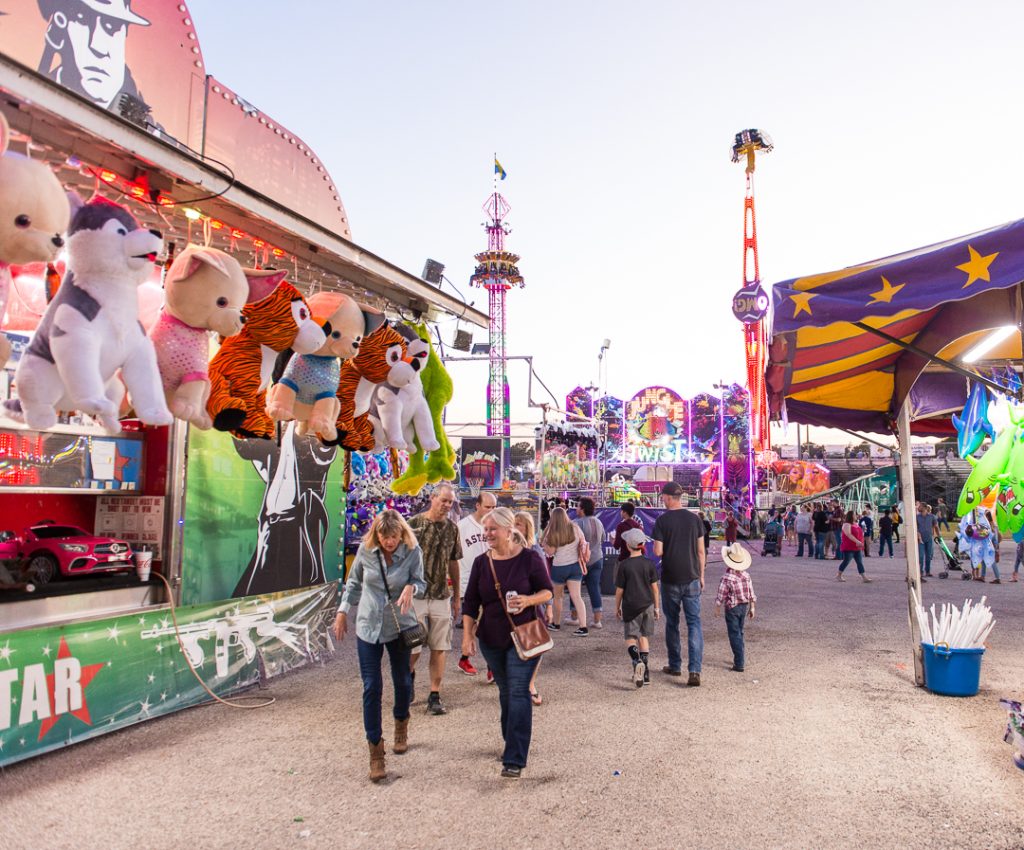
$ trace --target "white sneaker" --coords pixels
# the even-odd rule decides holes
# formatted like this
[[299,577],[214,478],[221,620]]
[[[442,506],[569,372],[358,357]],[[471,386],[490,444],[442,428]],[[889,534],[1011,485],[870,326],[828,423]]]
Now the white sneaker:
[[642,687],[644,683],[644,676],[646,667],[643,661],[639,661],[634,665],[632,678],[635,686],[638,689]]

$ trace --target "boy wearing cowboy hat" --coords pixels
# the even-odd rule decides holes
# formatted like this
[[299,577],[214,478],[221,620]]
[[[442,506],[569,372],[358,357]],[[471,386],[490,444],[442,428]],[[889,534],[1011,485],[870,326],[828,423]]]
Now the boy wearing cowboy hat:
[[625,641],[633,666],[632,680],[637,688],[650,683],[649,668],[649,639],[654,633],[654,623],[660,617],[658,577],[654,564],[644,556],[644,546],[650,539],[640,528],[630,528],[621,535],[630,552],[630,557],[618,563],[616,573],[616,617],[625,623]]
[[734,655],[734,665],[731,669],[737,672],[743,672],[745,665],[744,624],[747,617],[754,618],[756,611],[756,600],[748,570],[751,565],[751,555],[741,544],[737,543],[722,548],[722,557],[727,569],[721,580],[716,598],[715,614],[720,617],[723,605],[730,644]]

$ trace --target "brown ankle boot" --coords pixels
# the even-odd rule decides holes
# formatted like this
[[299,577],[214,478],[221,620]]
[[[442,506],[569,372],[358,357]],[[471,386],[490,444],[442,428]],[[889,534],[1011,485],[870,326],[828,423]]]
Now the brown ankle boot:
[[394,741],[392,750],[396,754],[404,754],[408,749],[408,733],[409,717],[402,719],[396,719],[395,724]]
[[378,782],[386,779],[385,754],[385,744],[383,738],[376,744],[369,743],[370,762],[369,775],[370,782]]

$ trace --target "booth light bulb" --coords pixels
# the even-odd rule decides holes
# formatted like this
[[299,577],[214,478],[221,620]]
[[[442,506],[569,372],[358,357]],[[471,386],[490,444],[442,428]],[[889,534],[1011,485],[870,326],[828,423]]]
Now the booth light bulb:
[[183,212],[187,219],[194,221],[198,220],[201,216],[200,212],[192,208],[183,208]]

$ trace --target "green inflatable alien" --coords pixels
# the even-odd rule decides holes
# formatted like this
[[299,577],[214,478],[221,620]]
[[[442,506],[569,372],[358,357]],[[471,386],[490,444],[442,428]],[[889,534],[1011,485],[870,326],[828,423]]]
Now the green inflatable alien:
[[442,412],[453,396],[453,384],[451,378],[434,350],[426,324],[412,326],[416,334],[430,346],[427,364],[420,374],[424,394],[431,413],[435,435],[441,447],[426,455],[417,439],[409,457],[409,465],[403,474],[392,483],[391,489],[396,495],[417,495],[426,484],[453,480],[456,476],[454,465],[456,454],[443,429]]

